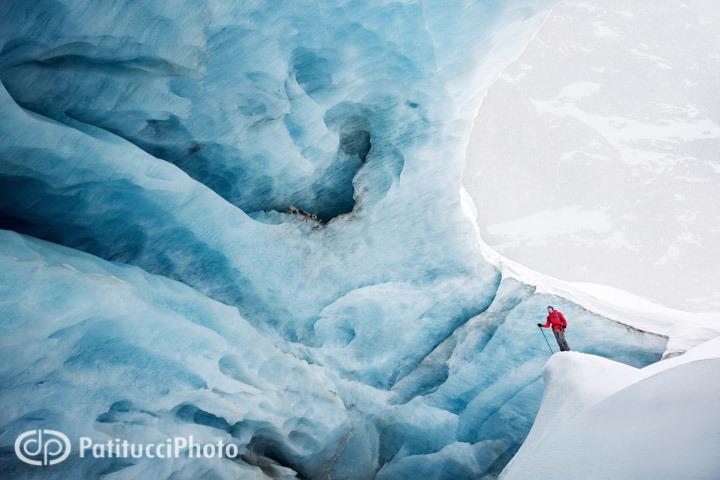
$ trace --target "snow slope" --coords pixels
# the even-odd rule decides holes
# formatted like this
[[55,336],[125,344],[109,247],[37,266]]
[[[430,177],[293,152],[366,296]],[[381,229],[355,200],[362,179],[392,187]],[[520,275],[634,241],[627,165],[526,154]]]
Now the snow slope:
[[720,417],[717,413],[717,406],[720,401],[720,386],[715,380],[720,374],[720,338],[700,345],[682,356],[637,369],[601,358],[573,352],[556,354],[548,362],[544,371],[545,391],[543,402],[531,432],[520,450],[499,477],[504,480],[587,479],[664,479],[713,480],[720,475]]

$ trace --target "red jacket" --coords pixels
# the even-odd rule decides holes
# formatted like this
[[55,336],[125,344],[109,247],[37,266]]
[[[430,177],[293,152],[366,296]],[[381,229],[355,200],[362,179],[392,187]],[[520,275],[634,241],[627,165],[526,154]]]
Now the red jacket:
[[561,311],[554,310],[546,317],[547,321],[543,328],[548,328],[551,324],[553,331],[559,330],[564,332],[567,326],[567,322]]

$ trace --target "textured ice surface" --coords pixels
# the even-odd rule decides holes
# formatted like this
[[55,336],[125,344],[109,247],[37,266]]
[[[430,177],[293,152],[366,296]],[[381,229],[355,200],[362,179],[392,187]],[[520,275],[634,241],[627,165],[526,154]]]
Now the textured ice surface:
[[545,13],[546,1],[516,2],[293,4],[204,2],[118,2],[99,8],[95,2],[2,2],[0,40],[0,226],[6,229],[0,236],[3,405],[0,415],[3,472],[27,475],[9,450],[18,432],[51,425],[70,434],[145,440],[178,434],[231,439],[244,449],[243,461],[84,463],[74,457],[57,470],[58,477],[85,476],[194,478],[206,469],[219,476],[299,474],[305,478],[410,478],[431,470],[438,479],[498,474],[527,433],[541,398],[540,376],[547,349],[535,326],[549,302],[558,305],[572,320],[571,346],[640,366],[660,358],[667,339],[630,329],[503,275],[485,261],[458,195],[466,139],[479,101],[491,78],[514,56]]
[[[277,473],[289,468],[308,478],[372,478],[379,469],[379,478],[412,478],[420,472],[436,471],[436,478],[470,478],[481,473],[497,474],[529,430],[541,396],[540,374],[547,354],[540,337],[528,336],[547,302],[556,302],[574,321],[572,340],[576,348],[603,354],[640,366],[657,359],[665,344],[663,337],[639,333],[548,296],[536,294],[515,280],[504,281],[491,307],[455,330],[395,384],[373,386],[374,359],[396,358],[393,348],[379,343],[358,353],[343,354],[332,348],[303,348],[314,365],[283,351],[275,340],[261,334],[232,307],[210,299],[181,283],[146,273],[135,267],[112,264],[83,253],[1,230],[0,245],[3,334],[0,376],[4,393],[0,401],[3,423],[2,444],[9,447],[20,432],[50,425],[75,438],[84,434],[100,440],[118,437],[138,442],[161,441],[168,436],[189,435],[208,442],[223,438],[240,446],[245,464],[227,461],[200,465],[188,460],[169,465],[161,461],[91,462],[74,457],[51,471],[60,478],[82,474],[92,478],[114,470],[124,479],[142,474],[164,478],[173,472],[191,479],[198,468],[223,476]],[[34,471],[14,459],[9,449],[0,468],[8,475],[30,476]],[[353,360],[357,370],[342,368]],[[597,330],[603,331],[603,342],[597,342]]]
[[[278,350],[271,341],[263,337],[232,307],[213,301],[180,283],[147,274],[138,268],[110,264],[88,255],[2,231],[0,244],[3,335],[0,371],[2,386],[3,445],[12,445],[14,436],[28,429],[50,425],[73,438],[88,434],[98,440],[115,436],[139,442],[162,441],[167,437],[192,434],[200,441],[222,437],[244,446],[268,443],[282,444],[285,451],[274,454],[310,458],[327,445],[335,443],[347,428],[348,413],[325,372]],[[133,467],[125,461],[73,459],[43,472],[62,478],[85,478],[126,467],[129,478],[152,470],[144,478],[161,478],[167,465]],[[5,474],[34,472],[38,468],[11,464],[8,451],[1,466]],[[230,461],[207,467],[225,475],[244,471]],[[176,469],[189,476],[191,462]]]

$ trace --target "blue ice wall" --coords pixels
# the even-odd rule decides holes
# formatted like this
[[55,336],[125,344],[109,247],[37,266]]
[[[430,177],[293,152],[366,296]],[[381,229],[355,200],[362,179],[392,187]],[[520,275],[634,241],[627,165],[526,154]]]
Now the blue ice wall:
[[549,353],[534,329],[548,300],[558,304],[573,321],[568,337],[574,348],[598,353],[639,366],[657,360],[666,343],[662,337],[635,332],[559,299],[533,294],[532,289],[510,279],[503,281],[491,306],[453,331],[413,368],[406,368],[382,385],[376,377],[398,353],[389,342],[401,336],[388,333],[360,350],[349,340],[351,352],[343,355],[333,347],[293,348],[261,333],[233,307],[214,301],[181,283],[147,273],[136,267],[110,263],[88,254],[7,231],[0,231],[0,311],[3,328],[0,353],[0,411],[3,478],[32,478],[38,471],[14,458],[11,447],[18,434],[31,429],[52,427],[74,438],[89,436],[100,442],[116,437],[140,444],[190,434],[200,442],[232,441],[242,451],[242,461],[181,459],[173,462],[152,459],[110,460],[80,459],[77,455],[43,473],[55,478],[98,478],[110,473],[121,478],[196,478],[213,474],[219,478],[287,477],[320,478],[416,478],[421,473],[438,478],[473,478],[496,475],[525,438],[541,400],[541,369]]
[[[89,465],[75,458],[58,471],[58,478],[82,475],[132,478],[145,469],[157,478],[196,477],[206,468],[219,476],[262,475],[314,478],[416,478],[419,471],[438,478],[470,478],[498,473],[527,433],[540,397],[539,373],[546,356],[534,326],[549,300],[526,286],[505,278],[481,257],[472,228],[460,209],[458,193],[466,139],[483,90],[532,33],[551,2],[539,0],[506,1],[394,2],[46,1],[0,2],[0,234],[1,289],[0,317],[4,330],[0,448],[6,453],[18,432],[50,423],[71,433],[146,439],[173,431],[231,439],[245,451],[243,462],[221,461],[209,464],[146,462]],[[553,298],[573,318],[572,346],[640,365],[659,358],[665,339],[632,331]],[[2,472],[19,476],[31,475],[3,452]],[[602,342],[592,335],[602,327]]]

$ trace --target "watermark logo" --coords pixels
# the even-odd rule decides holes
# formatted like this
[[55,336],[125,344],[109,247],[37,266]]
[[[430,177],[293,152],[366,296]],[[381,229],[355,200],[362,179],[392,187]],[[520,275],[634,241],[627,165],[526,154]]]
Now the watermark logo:
[[[86,456],[99,459],[106,458],[135,458],[168,459],[184,457],[191,458],[200,458],[235,459],[240,453],[239,447],[234,443],[226,443],[222,438],[213,443],[196,443],[192,435],[188,437],[166,438],[164,442],[148,443],[134,443],[124,439],[115,438],[104,442],[96,442],[92,438],[83,436],[79,438],[77,455],[82,459]],[[15,453],[20,460],[30,465],[41,466],[55,465],[67,459],[72,449],[70,439],[63,433],[55,430],[43,429],[25,431],[19,435],[15,442]]]
[[41,466],[55,465],[67,459],[71,452],[71,444],[69,438],[63,433],[58,431],[46,429],[40,429],[27,431],[19,435],[15,442],[15,452],[18,458],[25,463],[32,465]]

